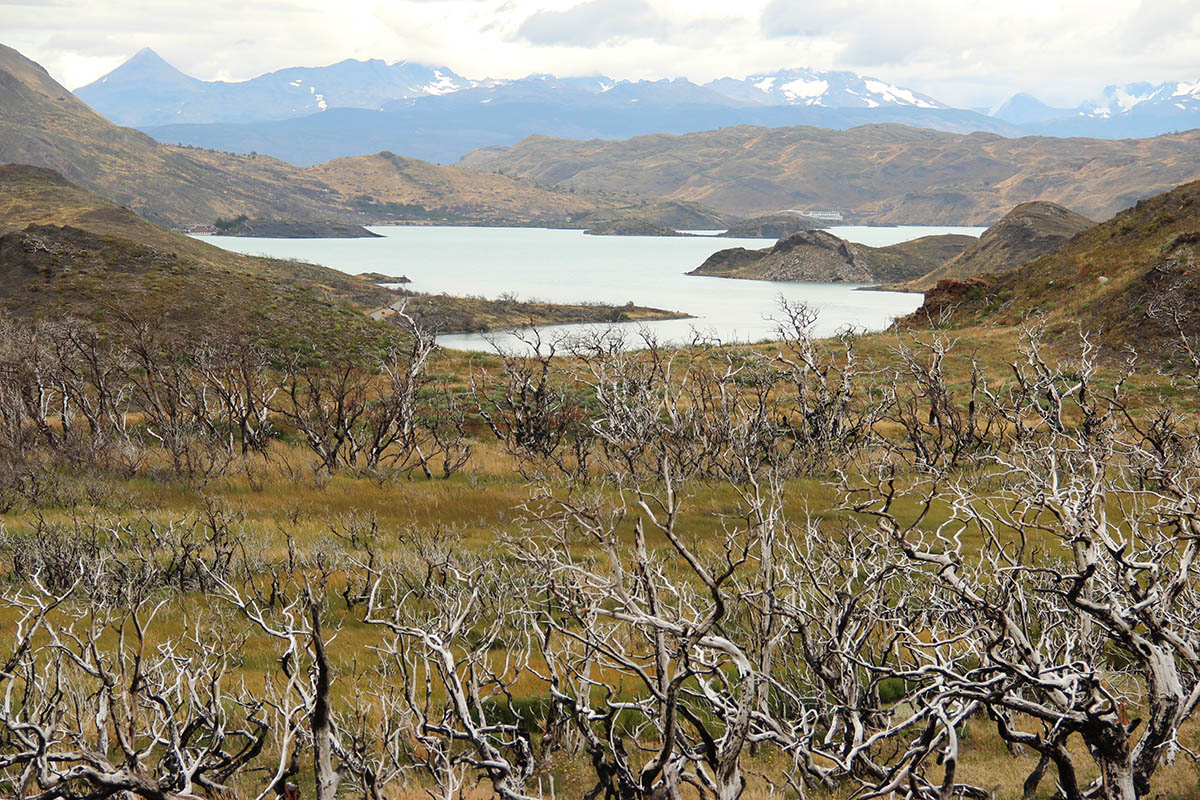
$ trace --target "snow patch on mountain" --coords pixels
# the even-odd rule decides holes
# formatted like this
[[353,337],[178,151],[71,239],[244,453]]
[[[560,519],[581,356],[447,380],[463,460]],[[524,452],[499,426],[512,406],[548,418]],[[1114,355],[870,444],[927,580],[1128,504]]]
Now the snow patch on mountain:
[[829,90],[830,85],[827,81],[798,79],[781,85],[780,90],[789,100],[804,99],[812,101],[817,100]]
[[835,108],[877,108],[884,106],[930,109],[946,109],[947,105],[911,90],[875,79],[844,71],[829,71],[823,72],[800,68],[780,70],[775,73],[752,75],[744,79],[724,78],[705,84],[705,88],[714,90],[734,100],[765,105],[799,105]]
[[1176,89],[1172,96],[1175,97],[1185,96],[1200,97],[1200,80],[1192,83],[1181,82],[1177,84]]
[[462,87],[451,77],[438,70],[434,70],[433,76],[435,80],[421,87],[424,92],[429,95],[439,96],[457,91]]
[[876,80],[867,79],[865,83],[866,88],[874,94],[882,97],[885,102],[892,104],[916,106],[922,108],[936,108],[934,104],[920,98],[912,91]]

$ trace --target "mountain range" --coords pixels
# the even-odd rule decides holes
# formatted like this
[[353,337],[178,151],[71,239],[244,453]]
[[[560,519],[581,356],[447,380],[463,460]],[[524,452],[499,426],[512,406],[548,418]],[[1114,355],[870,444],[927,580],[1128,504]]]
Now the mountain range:
[[513,80],[467,79],[445,66],[348,60],[324,67],[284,69],[241,82],[200,81],[180,71],[146,48],[118,68],[75,93],[108,119],[145,131],[160,141],[239,153],[263,153],[303,166],[383,150],[439,163],[452,163],[465,153],[481,146],[509,146],[532,134],[579,139],[620,139],[652,133],[682,134],[747,124],[771,127],[806,125],[842,130],[871,123],[894,123],[959,133],[988,132],[1013,137],[1031,134],[1109,138],[1141,137],[1200,127],[1200,83],[1136,84],[1109,87],[1099,97],[1074,109],[1056,108],[1022,93],[984,112],[955,108],[917,90],[849,72],[788,69],[739,78],[723,77],[701,85],[684,78],[629,81],[600,76],[562,78],[543,74]]
[[[1117,141],[949,133],[898,125],[867,125],[844,131],[798,126],[779,128],[741,126],[679,136],[642,136],[623,141],[581,141],[534,136],[514,146],[476,149],[454,166],[441,166],[384,151],[301,167],[270,157],[164,145],[137,131],[112,124],[69,93],[36,64],[10,48],[0,48],[0,160],[47,167],[161,225],[204,223],[242,215],[260,221],[364,223],[398,221],[551,226],[611,231],[629,229],[628,221],[675,229],[721,228],[737,219],[792,210],[841,211],[850,222],[989,225],[1019,203],[1040,199],[1061,203],[1095,219],[1104,219],[1141,199],[1200,176],[1200,132],[1140,140]],[[453,103],[501,88],[480,85],[443,96]],[[640,89],[633,84],[596,92],[601,97]],[[523,90],[544,77],[505,85],[507,91]],[[280,124],[333,117],[333,110]],[[657,87],[673,93],[673,81]],[[851,108],[855,114],[879,109]]]
[[118,125],[141,127],[178,123],[238,122],[280,119],[316,113],[331,107],[376,108],[391,100],[445,94],[474,85],[448,69],[403,62],[389,64],[377,59],[363,61],[348,59],[326,67],[282,69],[242,82],[200,81],[173,67],[150,48],[144,48],[115,70],[75,92],[78,97]]
[[1021,127],[1032,133],[1054,136],[1083,136],[1103,138],[1127,138],[1152,136],[1200,127],[1200,80],[1151,84],[1146,82],[1107,86],[1098,97],[1072,108],[1058,108],[1047,104],[1028,94],[1019,93],[989,112],[990,116]]

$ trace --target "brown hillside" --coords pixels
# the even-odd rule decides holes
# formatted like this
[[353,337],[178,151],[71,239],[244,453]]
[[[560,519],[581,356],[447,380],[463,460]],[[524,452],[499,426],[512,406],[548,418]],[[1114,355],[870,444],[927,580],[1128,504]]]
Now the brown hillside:
[[1014,324],[1031,315],[1043,317],[1054,327],[1063,331],[1079,327],[1102,334],[1111,345],[1131,345],[1140,350],[1156,350],[1176,337],[1176,319],[1191,336],[1200,336],[1200,270],[1197,266],[1197,253],[1200,249],[1200,182],[1193,182],[1143,201],[1107,221],[1083,231],[1061,247],[1008,273],[971,280],[969,287],[948,279],[926,296],[926,305],[909,320],[921,324],[949,313],[952,324],[982,323]]
[[536,179],[546,184],[584,191],[631,191],[643,195],[695,201],[727,213],[750,216],[794,208],[840,210],[862,223],[988,225],[1020,203],[1041,199],[1068,206],[1093,219],[1105,219],[1139,200],[1200,176],[1200,130],[1142,140],[1100,140],[1033,137],[1009,139],[990,134],[955,134],[890,125],[870,125],[842,131],[797,127],[771,129],[748,126],[678,136],[656,135],[621,141],[574,141],[533,136],[506,150],[489,149],[468,153],[460,164]]
[[531,181],[451,166],[439,166],[386,153],[342,159],[305,169],[271,158],[165,146],[137,131],[113,125],[77,99],[39,66],[13,49],[0,45],[0,161],[44,166],[158,224],[169,226],[243,216],[271,220],[366,222],[399,219],[562,225],[599,210],[618,208],[635,212],[644,204],[638,200],[616,200],[540,186]]
[[[394,294],[362,279],[323,267],[300,262],[247,256],[230,252],[188,236],[160,228],[117,205],[75,185],[49,169],[20,165],[0,165],[0,235],[9,235],[7,255],[3,259],[8,297],[26,284],[15,279],[40,274],[61,290],[64,301],[74,302],[70,290],[77,278],[102,275],[104,270],[117,270],[112,274],[144,276],[141,270],[126,271],[126,262],[147,265],[149,270],[170,272],[177,264],[200,283],[184,282],[177,288],[194,293],[186,300],[218,309],[222,298],[237,299],[227,284],[256,287],[270,295],[293,289],[344,302],[366,311],[394,300]],[[57,263],[62,269],[28,271],[43,264],[36,252],[44,245],[48,252],[61,245]],[[123,280],[106,287],[110,293],[133,286]]]
[[1013,270],[1032,259],[1052,251],[1095,223],[1085,217],[1055,203],[1036,201],[1019,205],[982,234],[978,241],[947,262],[911,283],[909,289],[924,290],[947,278],[963,279],[985,274],[997,274]]

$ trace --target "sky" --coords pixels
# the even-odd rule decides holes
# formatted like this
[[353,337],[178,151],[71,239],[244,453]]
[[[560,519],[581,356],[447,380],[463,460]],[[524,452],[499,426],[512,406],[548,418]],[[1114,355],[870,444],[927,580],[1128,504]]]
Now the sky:
[[514,78],[538,72],[565,76],[602,74],[622,80],[684,76],[698,82],[794,67],[850,70],[915,89],[958,107],[985,107],[1023,90],[1053,104],[1073,106],[1111,84],[1200,79],[1200,0],[803,0],[336,0],[0,0],[0,41],[44,65],[54,77],[73,90],[105,74],[146,46],[183,71],[201,79],[241,80],[289,66],[318,66],[349,58],[415,61],[449,68],[469,78]]

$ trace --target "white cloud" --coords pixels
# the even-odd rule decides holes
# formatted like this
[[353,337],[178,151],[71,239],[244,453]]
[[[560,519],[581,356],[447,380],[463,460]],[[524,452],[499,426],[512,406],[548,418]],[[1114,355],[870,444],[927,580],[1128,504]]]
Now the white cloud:
[[522,22],[516,33],[517,37],[533,44],[589,47],[616,40],[635,39],[647,39],[660,40],[666,37],[669,22],[657,13],[645,0],[588,0],[563,11],[540,10],[533,13]]
[[347,57],[418,61],[445,66],[470,77],[516,77],[538,71],[569,75],[605,73],[619,78],[688,77],[698,81],[796,66],[851,69],[910,87],[956,105],[988,105],[1019,89],[1059,104],[1074,104],[1110,83],[1200,78],[1200,4],[1192,0],[1007,0],[1001,4],[991,0],[821,0],[747,0],[734,4],[712,0],[210,0],[201,5],[175,0],[0,0],[0,40],[36,59],[71,88],[88,83],[147,45],[185,72],[206,79],[242,79],[286,66],[327,64]]

